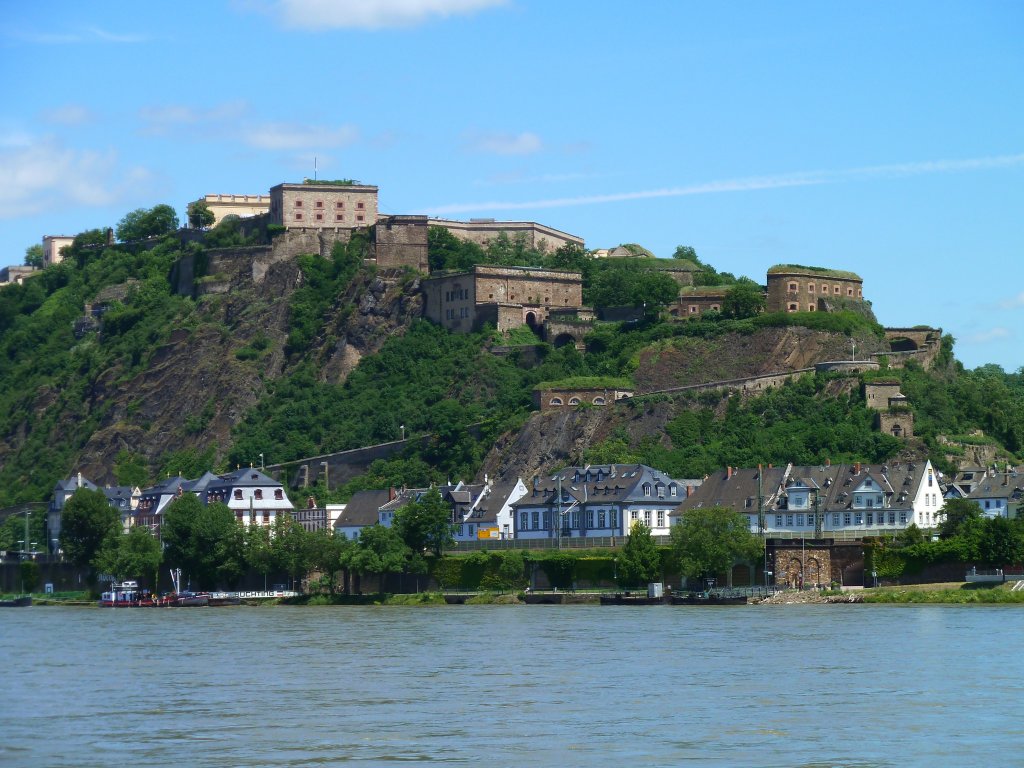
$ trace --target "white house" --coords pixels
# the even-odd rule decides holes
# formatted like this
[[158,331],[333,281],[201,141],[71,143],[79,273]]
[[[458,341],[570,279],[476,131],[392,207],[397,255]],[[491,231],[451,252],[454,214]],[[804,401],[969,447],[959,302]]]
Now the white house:
[[235,514],[236,518],[246,525],[254,524],[272,526],[279,515],[294,513],[294,506],[287,496],[281,483],[253,468],[243,468],[221,476],[208,482],[205,487],[205,494],[207,503],[219,502],[227,505]]

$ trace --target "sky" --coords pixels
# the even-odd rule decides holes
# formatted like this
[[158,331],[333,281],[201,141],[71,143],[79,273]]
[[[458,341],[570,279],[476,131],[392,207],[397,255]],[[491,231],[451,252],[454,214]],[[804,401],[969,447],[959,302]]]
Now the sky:
[[6,87],[0,113],[0,266],[23,263],[26,248],[44,237],[115,225],[127,212],[166,202],[184,219],[186,204],[209,193],[263,194],[280,182],[347,177],[378,186],[381,213],[536,221],[582,237],[590,249],[635,242],[666,258],[682,243],[719,270],[764,281],[767,268],[784,262],[858,272],[880,323],[892,327],[933,325],[956,337],[955,355],[969,368],[994,363],[1013,373],[1024,361],[1024,2],[730,2],[554,0],[246,0],[168,3],[8,2],[0,19],[0,69]]

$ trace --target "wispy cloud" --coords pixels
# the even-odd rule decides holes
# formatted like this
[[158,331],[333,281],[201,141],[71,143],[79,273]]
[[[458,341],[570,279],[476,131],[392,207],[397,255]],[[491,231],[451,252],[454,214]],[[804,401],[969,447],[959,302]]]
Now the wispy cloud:
[[554,173],[544,174],[528,174],[524,172],[512,172],[510,173],[495,174],[483,180],[474,183],[478,186],[510,185],[517,184],[552,184],[598,178],[599,174],[580,172]]
[[6,180],[0,187],[0,218],[11,219],[71,205],[106,206],[123,199],[150,182],[150,171],[140,167],[124,168],[120,163],[116,150],[77,150],[65,146],[52,137],[33,137],[27,142],[20,135],[14,143],[0,137],[0,176]]
[[527,155],[537,153],[543,148],[543,144],[539,136],[530,132],[524,132],[517,134],[506,134],[502,133],[490,134],[471,134],[464,139],[464,147],[470,151],[489,154],[506,155]]
[[190,105],[176,104],[149,106],[139,109],[139,116],[143,124],[143,132],[150,135],[165,135],[182,128],[205,128],[222,126],[227,127],[227,123],[233,123],[245,117],[249,111],[247,103],[240,101],[222,103],[209,108],[198,108]]
[[811,171],[706,182],[685,186],[572,197],[543,199],[530,201],[489,201],[474,203],[457,203],[442,205],[427,209],[427,213],[446,214],[484,211],[545,209],[650,199],[732,192],[745,192],[783,188],[845,183],[863,179],[895,178],[939,173],[960,172],[1015,167],[1024,164],[1024,154],[954,160],[941,160],[872,166],[851,169]]
[[470,14],[507,4],[508,0],[281,0],[273,8],[286,27],[314,31],[336,29],[376,29],[417,26],[432,19]]
[[82,125],[92,121],[95,117],[95,113],[87,107],[82,105],[70,104],[46,110],[42,112],[41,117],[46,122],[54,124],[73,126]]
[[1024,292],[1021,292],[1010,298],[1004,300],[999,303],[999,307],[1006,309],[1024,308]]
[[259,149],[280,150],[313,149],[320,147],[339,147],[351,145],[359,138],[358,130],[350,125],[332,127],[269,123],[252,127],[243,131],[242,136],[246,144]]
[[1012,335],[1010,330],[1004,327],[996,327],[987,330],[976,332],[966,337],[966,341],[977,344],[981,344],[1008,338]]
[[34,31],[14,31],[10,36],[25,42],[46,45],[62,45],[90,43],[135,44],[148,41],[150,37],[139,34],[119,34],[97,27],[87,27],[79,30],[38,32]]

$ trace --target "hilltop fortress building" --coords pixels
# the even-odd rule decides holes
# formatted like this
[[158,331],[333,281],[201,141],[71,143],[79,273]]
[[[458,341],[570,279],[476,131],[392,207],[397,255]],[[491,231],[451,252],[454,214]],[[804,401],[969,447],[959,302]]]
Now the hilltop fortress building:
[[863,301],[862,279],[852,272],[794,265],[779,265],[769,268],[767,275],[766,312],[831,311],[850,301]]

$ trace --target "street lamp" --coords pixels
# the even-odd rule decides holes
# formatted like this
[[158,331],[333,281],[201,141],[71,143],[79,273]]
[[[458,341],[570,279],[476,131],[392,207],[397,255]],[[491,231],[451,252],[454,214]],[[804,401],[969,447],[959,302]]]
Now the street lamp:
[[265,454],[261,453],[259,455],[261,463],[261,471],[265,469],[264,459],[264,455]]
[[400,425],[401,435],[401,440],[404,441],[405,439],[405,428],[404,424]]

